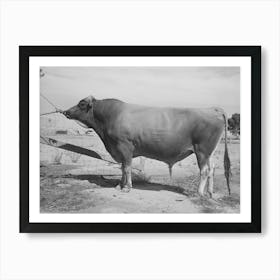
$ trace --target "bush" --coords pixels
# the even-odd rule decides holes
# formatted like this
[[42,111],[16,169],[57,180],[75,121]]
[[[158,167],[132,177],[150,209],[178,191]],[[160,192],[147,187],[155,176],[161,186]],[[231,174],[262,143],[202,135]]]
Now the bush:
[[81,156],[82,155],[74,152],[68,151],[67,150],[67,154],[70,158],[72,162],[73,163],[77,163]]
[[59,151],[56,151],[53,161],[55,164],[61,164],[61,160],[63,155],[63,152]]
[[141,183],[147,183],[151,180],[151,176],[147,176],[144,172],[140,172],[135,170],[132,170],[132,179],[134,182]]
[[232,134],[236,136],[239,135],[240,135],[240,114],[236,113],[234,114],[233,114],[231,118],[228,119],[228,129]]

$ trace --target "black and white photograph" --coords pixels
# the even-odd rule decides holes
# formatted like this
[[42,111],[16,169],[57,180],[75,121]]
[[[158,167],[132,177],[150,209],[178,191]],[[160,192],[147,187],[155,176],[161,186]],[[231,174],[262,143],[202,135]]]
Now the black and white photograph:
[[245,231],[259,231],[260,182],[256,171],[259,167],[259,123],[251,124],[252,120],[258,118],[260,95],[259,79],[260,47],[253,47],[171,47],[125,47],[97,47],[21,46],[20,51],[20,71],[21,133],[22,137],[21,146],[21,225],[31,224],[38,231],[117,232],[181,232],[222,231],[226,232]]
[[47,213],[240,213],[240,67],[214,67],[208,66],[190,67],[47,67],[41,66],[40,74],[40,213]]

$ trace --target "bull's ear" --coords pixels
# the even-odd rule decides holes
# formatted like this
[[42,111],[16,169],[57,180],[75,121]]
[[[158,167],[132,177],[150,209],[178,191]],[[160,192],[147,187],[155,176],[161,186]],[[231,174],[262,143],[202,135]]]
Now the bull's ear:
[[93,104],[96,100],[93,96],[90,96],[86,98],[86,100],[88,103],[87,107],[87,111],[88,111],[92,108]]

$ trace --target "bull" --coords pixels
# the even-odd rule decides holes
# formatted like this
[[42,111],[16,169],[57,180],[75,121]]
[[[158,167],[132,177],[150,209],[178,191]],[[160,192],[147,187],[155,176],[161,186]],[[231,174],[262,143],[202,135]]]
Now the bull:
[[213,194],[213,166],[211,158],[222,136],[224,130],[225,135],[224,168],[228,191],[230,195],[230,162],[227,145],[227,118],[223,109],[217,108],[165,108],[149,107],[126,103],[116,99],[109,99],[97,100],[92,96],[83,99],[75,106],[63,112],[66,117],[81,122],[88,127],[94,129],[104,144],[105,148],[116,162],[121,163],[122,176],[119,185],[116,187],[124,192],[130,191],[132,187],[132,180],[131,176],[132,164],[132,159],[139,156],[142,156],[164,162],[168,165],[170,173],[174,164],[195,153],[200,173],[200,181],[198,189],[198,193],[203,197],[206,193],[205,188],[208,182],[207,191],[211,198]]

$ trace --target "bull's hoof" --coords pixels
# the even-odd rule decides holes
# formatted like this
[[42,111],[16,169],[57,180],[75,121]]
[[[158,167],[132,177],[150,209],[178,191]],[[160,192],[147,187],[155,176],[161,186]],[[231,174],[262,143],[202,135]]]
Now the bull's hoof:
[[121,191],[126,193],[130,192],[131,188],[132,187],[124,186],[121,190]]
[[210,197],[211,200],[218,201],[219,197],[216,193],[212,193],[212,195]]
[[118,184],[115,188],[116,190],[121,191],[121,189],[122,189],[120,184]]
[[209,198],[213,198],[213,193],[208,191],[207,194]]
[[203,193],[198,191],[197,193],[200,198],[205,198],[207,196]]

